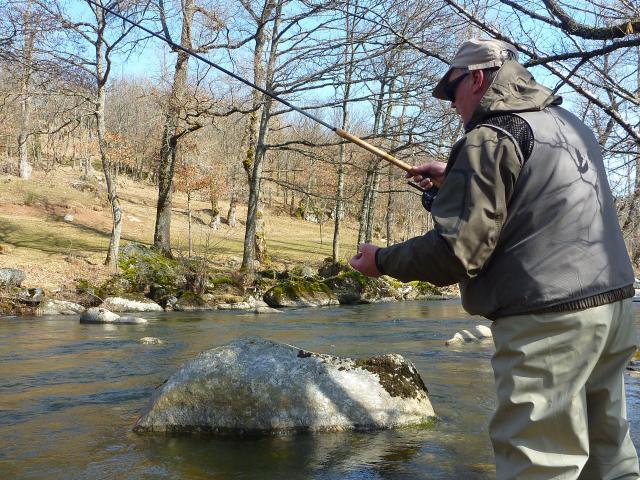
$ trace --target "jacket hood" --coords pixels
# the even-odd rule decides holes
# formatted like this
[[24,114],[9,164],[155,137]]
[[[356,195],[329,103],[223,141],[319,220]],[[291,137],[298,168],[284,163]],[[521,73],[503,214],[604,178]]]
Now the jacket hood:
[[515,61],[509,60],[504,63],[476,108],[469,123],[470,129],[482,120],[487,117],[502,113],[512,113],[530,111],[540,111],[550,105],[561,105],[562,97],[553,94],[551,90],[536,82],[527,69]]

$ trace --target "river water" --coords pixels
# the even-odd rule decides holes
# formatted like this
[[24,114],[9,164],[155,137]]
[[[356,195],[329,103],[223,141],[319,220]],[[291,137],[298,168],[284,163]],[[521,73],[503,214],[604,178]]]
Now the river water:
[[[77,317],[0,318],[0,479],[230,479],[489,479],[494,477],[493,457],[487,427],[495,399],[490,361],[494,345],[487,343],[450,348],[443,344],[456,331],[486,321],[466,315],[457,301],[430,301],[293,310],[271,316],[231,312],[150,314],[148,326],[80,325]],[[432,428],[363,433],[313,434],[246,439],[139,436],[130,431],[156,386],[196,353],[246,335],[256,335],[314,351],[343,356],[364,357],[396,351],[414,362],[424,380],[439,419]],[[640,446],[640,378],[627,376],[627,400],[634,444]],[[137,344],[138,338],[155,335],[168,343],[159,346]],[[636,304],[636,323],[640,326],[640,304]]]

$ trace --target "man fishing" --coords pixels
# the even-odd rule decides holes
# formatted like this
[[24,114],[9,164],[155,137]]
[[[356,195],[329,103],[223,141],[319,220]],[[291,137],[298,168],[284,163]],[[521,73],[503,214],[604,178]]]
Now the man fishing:
[[408,175],[425,188],[440,187],[431,209],[435,227],[425,234],[387,248],[364,244],[349,263],[367,276],[389,275],[403,281],[424,280],[440,286],[459,283],[464,310],[491,319],[496,351],[492,359],[497,392],[497,408],[489,427],[499,479],[640,479],[636,449],[631,441],[626,413],[623,372],[637,346],[632,303],[634,276],[617,219],[599,145],[591,131],[576,117],[559,106],[563,100],[535,81],[529,72],[517,62],[517,51],[512,45],[496,40],[472,40],[462,43],[450,67],[433,91],[433,97],[450,101],[464,123],[465,136],[453,145],[447,164],[435,162],[413,168]]

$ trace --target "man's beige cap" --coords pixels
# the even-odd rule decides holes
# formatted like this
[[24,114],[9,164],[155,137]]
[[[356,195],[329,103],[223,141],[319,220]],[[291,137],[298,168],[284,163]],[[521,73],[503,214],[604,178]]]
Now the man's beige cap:
[[448,100],[444,91],[444,87],[448,81],[449,75],[453,69],[460,68],[465,68],[469,70],[476,70],[502,66],[505,61],[509,59],[518,60],[518,53],[515,47],[509,43],[494,39],[472,39],[465,42],[461,45],[451,63],[448,71],[441,79],[434,89],[432,95],[436,98],[444,100]]

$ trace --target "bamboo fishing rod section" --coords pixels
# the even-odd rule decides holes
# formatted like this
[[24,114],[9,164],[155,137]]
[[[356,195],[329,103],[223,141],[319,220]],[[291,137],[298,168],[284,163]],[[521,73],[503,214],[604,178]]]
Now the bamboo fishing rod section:
[[394,165],[408,172],[412,169],[412,166],[375,146],[356,136],[344,130],[335,127],[334,131],[337,135],[346,140],[357,145]]

